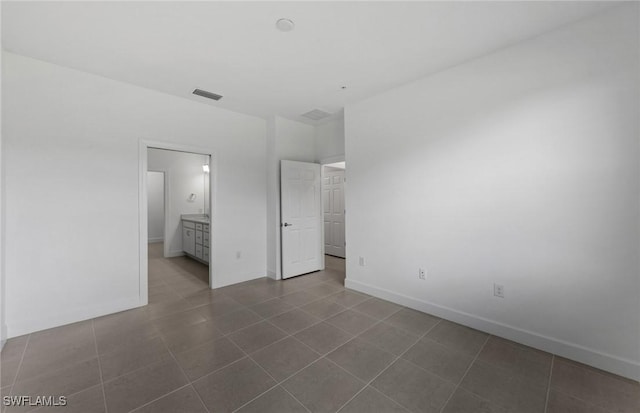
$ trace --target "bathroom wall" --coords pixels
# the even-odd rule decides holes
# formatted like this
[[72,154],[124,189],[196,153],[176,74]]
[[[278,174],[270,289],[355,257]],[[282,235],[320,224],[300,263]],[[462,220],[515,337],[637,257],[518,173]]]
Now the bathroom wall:
[[[183,255],[181,214],[203,214],[205,210],[205,191],[208,179],[203,170],[203,166],[208,159],[205,155],[151,148],[148,151],[148,171],[164,171],[167,181],[167,217],[165,231],[165,255],[171,257]],[[149,197],[148,203],[152,202]]]

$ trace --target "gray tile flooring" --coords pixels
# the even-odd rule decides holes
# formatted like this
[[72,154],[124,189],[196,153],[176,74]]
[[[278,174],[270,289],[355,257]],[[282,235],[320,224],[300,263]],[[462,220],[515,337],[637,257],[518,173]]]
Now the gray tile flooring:
[[[149,306],[14,338],[8,341],[1,355],[1,390],[3,395],[65,395],[69,401],[66,407],[35,408],[37,412],[262,412],[320,412],[363,413],[380,412],[503,413],[640,413],[640,387],[637,383],[586,366],[344,288],[344,260],[327,257],[327,270],[283,281],[262,279],[214,290],[207,289],[207,267],[186,258],[161,258],[162,244],[150,244]],[[4,412],[27,412],[29,407],[11,407]]]

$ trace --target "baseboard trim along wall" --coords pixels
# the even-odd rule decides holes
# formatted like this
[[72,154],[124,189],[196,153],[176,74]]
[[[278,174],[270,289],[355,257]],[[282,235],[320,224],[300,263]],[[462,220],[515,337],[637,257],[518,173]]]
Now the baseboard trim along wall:
[[183,251],[169,251],[165,258],[171,258],[175,257],[184,256],[185,255]]
[[41,317],[37,319],[30,319],[24,320],[8,325],[8,338],[11,338],[51,328],[74,323],[135,308],[142,306],[139,296],[131,298],[119,300],[108,304],[87,308],[79,308],[51,318]]
[[164,242],[164,238],[160,237],[161,238],[148,238],[148,242],[149,244],[154,243],[159,243]]
[[213,289],[220,288],[237,284],[262,278],[266,278],[264,272],[248,272],[243,274],[234,276],[236,278],[229,280],[229,279],[222,281],[217,280],[215,284],[212,287]]
[[607,354],[572,343],[545,336],[478,316],[428,302],[347,278],[345,282],[345,287],[360,292],[423,312],[497,336],[507,339],[544,351],[598,368],[633,380],[640,381],[640,363]]

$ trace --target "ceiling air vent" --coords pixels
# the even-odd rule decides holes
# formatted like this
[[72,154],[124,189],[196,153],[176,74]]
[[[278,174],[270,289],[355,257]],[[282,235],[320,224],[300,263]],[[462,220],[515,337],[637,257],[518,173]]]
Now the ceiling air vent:
[[223,96],[210,92],[199,89],[195,89],[192,93],[206,98],[212,99],[217,101],[221,99]]
[[312,120],[320,120],[328,117],[332,115],[333,114],[317,109],[315,109],[301,115],[302,116]]

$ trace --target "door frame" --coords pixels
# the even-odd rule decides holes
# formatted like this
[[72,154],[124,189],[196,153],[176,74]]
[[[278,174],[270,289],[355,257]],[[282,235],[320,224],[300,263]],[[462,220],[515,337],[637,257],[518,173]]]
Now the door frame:
[[[147,221],[148,217],[147,208],[148,197],[147,188],[148,149],[153,148],[192,153],[209,156],[209,206],[210,228],[213,228],[213,223],[217,222],[216,218],[217,170],[218,161],[214,150],[211,148],[180,144],[169,142],[140,139],[139,144],[138,162],[139,166],[138,207],[139,215],[139,293],[140,305],[148,305],[148,226]],[[217,261],[214,256],[217,249],[217,243],[216,230],[211,230],[210,236],[209,288],[213,288],[217,280]],[[165,190],[165,219],[167,214],[166,201],[169,192]]]
[[[320,160],[321,170],[321,183],[325,177],[325,165],[340,162],[346,162],[345,155],[339,155],[335,156],[324,158]],[[321,268],[325,270],[325,241],[324,226],[324,222],[322,223],[321,240]],[[345,190],[343,191],[344,199],[343,198],[345,210],[346,211],[346,166],[345,168],[345,180],[344,184]],[[345,261],[346,259],[346,212],[344,218],[345,220]],[[324,218],[324,203],[321,198],[321,207],[323,216]]]

